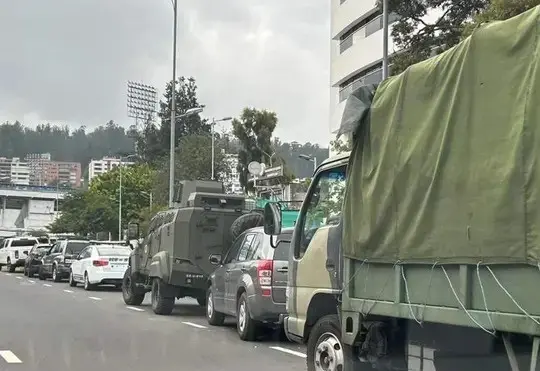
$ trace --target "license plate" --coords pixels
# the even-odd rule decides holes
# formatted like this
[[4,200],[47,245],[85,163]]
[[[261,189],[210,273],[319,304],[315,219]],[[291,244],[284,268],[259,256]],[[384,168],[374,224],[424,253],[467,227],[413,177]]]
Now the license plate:
[[72,259],[65,259],[64,262],[68,264],[72,263]]

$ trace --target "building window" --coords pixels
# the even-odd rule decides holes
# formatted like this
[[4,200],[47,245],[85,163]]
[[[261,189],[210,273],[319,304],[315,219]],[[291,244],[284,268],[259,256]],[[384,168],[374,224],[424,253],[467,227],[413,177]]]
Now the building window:
[[[343,35],[340,39],[340,54],[341,54],[354,45],[356,40],[365,38],[378,31],[382,29],[383,23],[382,15],[379,13],[375,13],[368,17],[367,17],[356,25],[350,30]],[[398,15],[394,13],[390,13],[388,21],[389,25],[395,22],[399,19]]]
[[339,98],[339,102],[346,100],[350,94],[358,88],[365,85],[374,84],[379,83],[382,79],[382,63],[379,63],[371,67],[360,72],[346,81],[340,85]]

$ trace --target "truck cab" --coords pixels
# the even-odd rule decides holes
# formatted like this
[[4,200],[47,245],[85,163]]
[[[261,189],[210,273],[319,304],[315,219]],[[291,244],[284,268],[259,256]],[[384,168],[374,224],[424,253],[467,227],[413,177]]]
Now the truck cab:
[[[327,159],[319,166],[303,203],[292,237],[289,261],[289,270],[286,308],[287,312],[282,319],[287,337],[292,341],[306,344],[309,340],[311,331],[318,321],[326,315],[338,315],[338,306],[341,289],[341,203],[345,187],[348,153]],[[269,214],[269,209],[277,205],[269,203],[265,214]]]

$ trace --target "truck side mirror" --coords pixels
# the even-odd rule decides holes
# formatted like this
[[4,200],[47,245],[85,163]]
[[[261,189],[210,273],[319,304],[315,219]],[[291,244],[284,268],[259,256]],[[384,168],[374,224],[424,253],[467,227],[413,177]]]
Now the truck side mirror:
[[222,258],[220,254],[213,254],[209,256],[209,262],[213,265],[220,265],[221,263]]
[[264,212],[264,233],[273,236],[281,234],[282,225],[281,214],[281,209],[279,204],[270,202],[265,205]]
[[139,238],[139,224],[137,223],[129,223],[128,226],[128,239],[131,240],[135,240]]

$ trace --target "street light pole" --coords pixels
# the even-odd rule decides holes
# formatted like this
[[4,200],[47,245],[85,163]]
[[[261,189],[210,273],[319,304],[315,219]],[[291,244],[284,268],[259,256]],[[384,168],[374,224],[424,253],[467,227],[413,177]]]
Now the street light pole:
[[177,32],[177,10],[178,0],[173,0],[173,6],[174,17],[173,24],[173,55],[172,78],[172,96],[171,111],[170,134],[170,147],[169,192],[169,207],[173,206],[174,192],[175,146],[175,136],[176,116],[175,118],[176,110],[176,54]]
[[120,158],[119,171],[119,199],[118,218],[118,240],[122,240],[122,158]]
[[212,117],[211,132],[211,180],[215,180],[215,124],[218,122],[228,121],[232,120],[232,117],[225,117],[219,120],[216,120]]
[[388,40],[389,36],[388,13],[388,0],[383,0],[382,11],[383,12],[382,16],[383,20],[383,46],[382,69],[382,77],[384,81],[388,76]]

